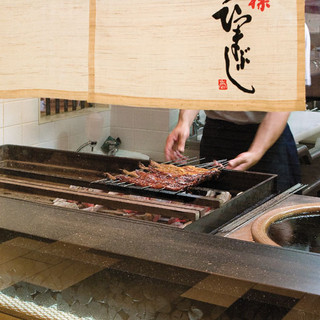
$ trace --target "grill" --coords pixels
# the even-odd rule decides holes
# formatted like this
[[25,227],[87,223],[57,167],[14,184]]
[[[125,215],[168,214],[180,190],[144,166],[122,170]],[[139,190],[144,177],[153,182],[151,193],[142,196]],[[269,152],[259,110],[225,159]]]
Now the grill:
[[[126,183],[117,183],[105,178],[105,173],[120,174],[122,169],[130,171],[138,169],[140,163],[148,167],[149,161],[91,154],[12,145],[5,145],[0,147],[0,178],[1,196],[16,198],[39,203],[53,204],[55,198],[62,198],[72,202],[90,203],[104,207],[103,211],[93,212],[86,211],[87,214],[119,214],[119,210],[132,211],[154,215],[161,215],[163,221],[173,217],[182,220],[184,229],[196,232],[213,232],[218,228],[236,218],[247,211],[263,203],[276,195],[276,176],[267,174],[231,171],[223,168],[217,178],[211,178],[194,187],[178,192],[147,187],[139,187],[135,185]],[[231,200],[223,204],[220,199],[207,195],[211,190],[229,192],[232,196]],[[198,159],[191,159],[192,163],[196,163]]]
[[[92,185],[105,190],[116,190],[120,192],[155,197],[160,197],[165,199],[169,199],[180,200],[186,202],[191,202],[195,204],[212,207],[215,208],[220,206],[220,201],[216,199],[209,197],[204,196],[212,189],[200,186],[182,188],[182,190],[174,191],[167,190],[166,188],[157,189],[150,186],[139,186],[133,183],[124,182],[118,179],[114,180],[110,179],[102,179],[100,180],[94,181],[90,184]],[[220,171],[226,166],[227,162],[226,160],[220,160],[216,166],[212,162],[203,164],[198,164],[194,167],[209,169],[220,169],[217,173],[218,176]],[[165,164],[173,164],[178,167],[183,167],[183,166],[192,164],[195,162],[200,162],[201,159],[195,159],[194,158],[183,161],[183,164],[174,162],[168,162]],[[216,180],[216,175],[212,179]]]

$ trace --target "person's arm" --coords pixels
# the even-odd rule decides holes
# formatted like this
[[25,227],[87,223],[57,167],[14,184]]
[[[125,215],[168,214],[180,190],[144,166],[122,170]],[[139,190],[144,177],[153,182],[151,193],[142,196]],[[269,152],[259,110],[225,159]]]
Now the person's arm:
[[275,143],[282,133],[286,125],[290,112],[268,112],[265,117],[259,126],[258,130],[252,143],[248,151],[240,154],[235,158],[229,161],[227,169],[240,170],[244,171],[248,169],[257,163],[263,156],[270,147]]
[[185,148],[186,141],[189,136],[190,132],[190,128],[193,121],[199,112],[199,110],[180,110],[178,122],[176,126],[173,130],[169,135],[166,141],[165,151],[165,155],[167,160],[175,160],[181,158]]

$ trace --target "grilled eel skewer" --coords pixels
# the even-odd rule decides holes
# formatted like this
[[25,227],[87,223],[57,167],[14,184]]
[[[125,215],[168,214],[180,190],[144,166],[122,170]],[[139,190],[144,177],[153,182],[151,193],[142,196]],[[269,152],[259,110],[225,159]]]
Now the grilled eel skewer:
[[214,176],[217,176],[220,171],[216,168],[208,169],[191,166],[178,167],[171,164],[160,164],[151,160],[149,166],[147,167],[140,163],[139,166],[140,170],[135,170],[130,172],[126,170],[122,170],[123,174],[121,174],[114,176],[108,173],[105,173],[109,179],[131,183],[143,187],[148,187],[156,189],[163,189],[173,191],[181,191],[196,185]]

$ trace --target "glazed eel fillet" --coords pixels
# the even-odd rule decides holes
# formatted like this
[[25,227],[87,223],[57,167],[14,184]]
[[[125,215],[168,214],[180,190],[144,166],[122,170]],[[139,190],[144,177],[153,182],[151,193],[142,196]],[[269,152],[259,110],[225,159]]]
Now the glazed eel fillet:
[[156,189],[163,189],[173,191],[181,191],[196,185],[212,177],[217,177],[220,171],[218,168],[205,169],[189,165],[180,167],[170,164],[160,164],[151,160],[149,166],[147,167],[140,163],[139,166],[140,169],[132,171],[122,170],[123,174],[121,174],[114,176],[106,172],[107,177],[110,179],[128,183],[143,187],[148,187]]

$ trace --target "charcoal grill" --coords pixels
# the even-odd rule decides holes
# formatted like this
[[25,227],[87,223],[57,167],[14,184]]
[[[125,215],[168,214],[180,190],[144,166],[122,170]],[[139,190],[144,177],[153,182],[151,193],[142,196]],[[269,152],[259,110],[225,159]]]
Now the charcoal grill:
[[[96,186],[100,189],[108,190],[112,191],[116,190],[123,193],[136,194],[154,197],[159,197],[167,199],[180,200],[186,202],[190,202],[201,205],[216,208],[220,206],[220,202],[216,199],[209,197],[205,196],[210,188],[203,187],[204,181],[196,186],[192,187],[185,187],[180,190],[176,191],[171,191],[164,188],[160,189],[153,188],[152,186],[139,186],[132,183],[124,182],[115,178],[115,180],[108,178],[95,181],[91,182],[91,186]],[[217,171],[217,173],[211,177],[211,180],[216,180],[219,176],[227,161],[223,160],[219,164],[215,165],[213,163],[199,164],[197,166],[202,168],[211,169],[216,168],[220,168],[221,170]],[[178,162],[169,162],[170,164],[174,164],[179,167],[197,162],[193,159],[189,159],[182,164]],[[199,158],[197,161],[200,162]]]
[[[140,162],[147,166],[149,161],[133,159],[49,149],[10,145],[2,145],[0,149],[0,185],[2,189],[1,196],[19,198],[34,202],[47,202],[56,197],[104,205],[113,209],[122,208],[161,214],[168,217],[173,216],[190,219],[193,223],[186,225],[186,229],[196,232],[211,232],[251,208],[259,205],[276,195],[276,176],[272,175],[259,173],[234,171],[223,169],[217,179],[211,179],[187,191],[177,192],[138,187],[134,185],[125,185],[109,183],[105,178],[105,172],[117,174],[123,169],[130,171],[137,169]],[[234,197],[223,206],[218,199],[206,196],[207,190],[216,189],[230,192]],[[148,197],[148,201],[134,199],[106,193],[111,191],[129,195]],[[104,193],[91,193],[86,191],[69,189],[70,185],[101,190]],[[175,201],[173,203],[161,202],[163,200]],[[191,205],[209,208],[205,210]],[[108,214],[107,210],[102,214]]]

